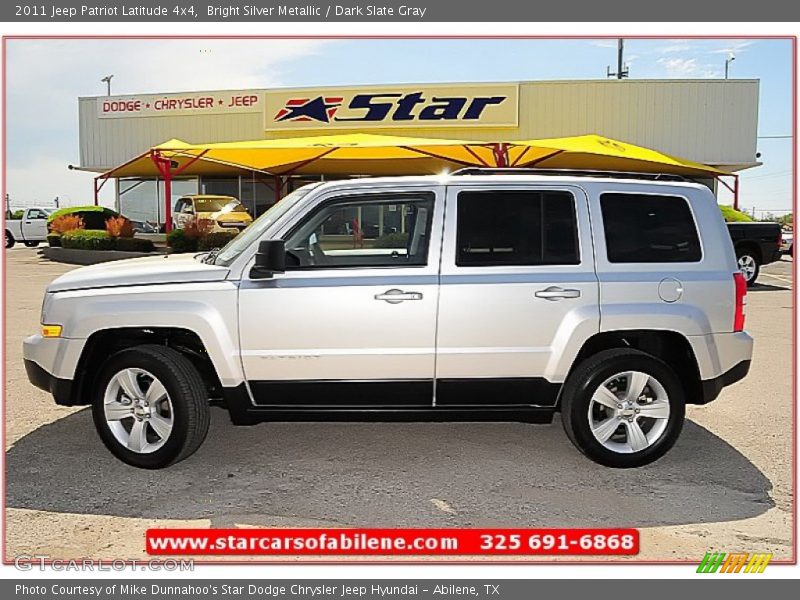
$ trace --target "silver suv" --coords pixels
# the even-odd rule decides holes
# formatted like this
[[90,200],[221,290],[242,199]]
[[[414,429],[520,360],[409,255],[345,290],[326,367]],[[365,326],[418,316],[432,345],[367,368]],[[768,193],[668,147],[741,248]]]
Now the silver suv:
[[660,458],[679,438],[686,404],[706,404],[749,371],[753,340],[743,329],[746,289],[727,230],[710,189],[698,184],[634,175],[496,173],[471,170],[449,176],[365,179],[308,185],[284,198],[223,249],[206,254],[137,259],[77,269],[49,285],[42,307],[42,333],[24,340],[24,357],[29,379],[64,405],[91,405],[99,436],[114,455],[137,468],[162,468],[192,455],[208,433],[210,403],[223,404],[235,424],[336,415],[340,419],[364,414],[426,418],[550,421],[558,411],[569,439],[590,459],[611,467],[638,467]]

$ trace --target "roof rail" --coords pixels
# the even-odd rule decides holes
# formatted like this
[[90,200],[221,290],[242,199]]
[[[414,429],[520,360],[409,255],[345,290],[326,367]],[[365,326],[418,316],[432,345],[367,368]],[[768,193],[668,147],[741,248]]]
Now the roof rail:
[[565,175],[583,177],[611,177],[633,179],[668,181],[690,181],[686,177],[676,174],[658,173],[611,171],[570,169],[547,169],[531,168],[503,167],[466,167],[450,173],[451,176],[485,175],[499,174],[522,175]]

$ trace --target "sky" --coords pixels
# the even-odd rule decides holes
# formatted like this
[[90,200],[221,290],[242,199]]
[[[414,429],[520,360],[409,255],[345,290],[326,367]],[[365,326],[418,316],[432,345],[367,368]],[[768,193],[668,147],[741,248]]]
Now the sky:
[[[7,187],[12,207],[39,204],[49,206],[57,195],[63,206],[92,202],[92,175],[66,169],[68,164],[79,164],[77,97],[106,94],[102,77],[113,72],[113,94],[152,93],[209,89],[410,83],[428,83],[606,78],[606,67],[616,65],[616,40],[171,40],[7,40]],[[792,134],[792,49],[790,40],[732,40],[626,39],[625,62],[629,65],[631,78],[723,78],[725,60],[733,53],[735,59],[730,65],[730,77],[760,79],[758,148],[764,165],[741,174],[740,205],[762,216],[768,211],[778,214],[791,210],[792,140],[782,137]],[[103,204],[113,204],[113,190],[103,189]],[[722,203],[730,203],[730,194],[720,193]]]

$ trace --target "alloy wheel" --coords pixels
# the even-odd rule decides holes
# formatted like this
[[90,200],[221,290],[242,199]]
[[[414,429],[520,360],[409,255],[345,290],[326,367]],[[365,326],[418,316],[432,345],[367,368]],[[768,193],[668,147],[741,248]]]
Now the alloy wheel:
[[172,402],[163,384],[149,372],[136,368],[126,368],[116,373],[108,383],[104,396],[104,411],[106,423],[116,440],[124,447],[133,452],[140,454],[147,454],[157,451],[167,442],[173,429],[174,421],[174,412]]
[[745,254],[738,258],[738,266],[740,271],[745,278],[746,282],[750,282],[754,276],[756,271],[756,261],[752,256]]
[[590,430],[597,441],[610,451],[626,454],[643,451],[657,442],[663,435],[667,427],[670,415],[670,402],[664,386],[653,376],[639,371],[628,371],[615,374],[604,381],[593,394],[588,411]]

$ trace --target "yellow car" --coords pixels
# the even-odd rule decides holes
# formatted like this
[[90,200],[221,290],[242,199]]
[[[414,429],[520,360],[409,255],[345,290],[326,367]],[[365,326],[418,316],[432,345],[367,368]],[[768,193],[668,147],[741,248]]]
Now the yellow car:
[[174,227],[182,230],[192,218],[209,220],[214,223],[213,232],[238,232],[245,228],[252,223],[253,219],[239,200],[231,196],[215,195],[189,195],[180,198],[176,203],[173,215]]

